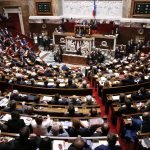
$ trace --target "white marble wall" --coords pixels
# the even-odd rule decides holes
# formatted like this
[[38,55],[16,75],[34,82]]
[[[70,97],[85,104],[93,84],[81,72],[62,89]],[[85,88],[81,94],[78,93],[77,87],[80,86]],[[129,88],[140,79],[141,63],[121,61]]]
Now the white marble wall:
[[[83,17],[87,18],[88,17],[92,18],[92,12],[94,8],[94,4],[93,0],[89,1],[90,0],[81,0],[83,1],[75,0],[63,0],[63,16],[68,17],[76,18],[77,17]],[[123,6],[122,0],[118,1],[119,0],[114,1],[114,0],[109,1],[105,0],[107,1],[96,1],[96,18],[100,18],[104,19],[111,18],[121,18],[122,16],[122,10]]]

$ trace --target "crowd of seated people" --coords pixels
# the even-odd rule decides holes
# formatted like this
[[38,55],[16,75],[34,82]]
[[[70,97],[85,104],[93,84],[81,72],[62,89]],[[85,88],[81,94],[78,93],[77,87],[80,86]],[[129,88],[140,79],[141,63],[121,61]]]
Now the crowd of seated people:
[[[19,132],[19,137],[16,138],[8,142],[4,142],[0,143],[0,149],[3,150],[21,150],[19,149],[28,150],[37,150],[35,149],[44,150],[48,150],[56,148],[53,144],[53,140],[48,137],[44,137],[42,138],[35,135],[31,134],[30,129],[27,127],[23,127]],[[107,145],[104,145],[102,144],[95,148],[93,149],[98,150],[113,149],[117,150],[121,150],[121,147],[118,145],[116,143],[118,139],[116,135],[113,133],[109,133],[107,137]],[[89,150],[93,150],[92,145],[88,144],[86,140],[79,136],[69,145],[68,150],[84,150],[82,149]],[[64,145],[59,144],[59,148],[62,149],[62,146]]]
[[[113,111],[112,118],[114,123],[117,116],[118,122],[120,122],[120,128],[118,129],[121,136],[124,139],[128,142],[133,142],[133,143],[138,141],[138,134],[141,133],[143,134],[144,133],[148,134],[150,131],[148,127],[149,125],[150,127],[150,119],[149,108],[150,100],[149,102],[150,94],[149,89],[146,90],[144,87],[141,87],[138,91],[132,92],[123,93],[119,94],[119,98],[118,101],[114,101],[114,104],[112,104],[112,108],[114,112]],[[123,122],[118,120],[123,120]]]
[[[123,57],[117,57],[119,58],[112,60],[114,61],[108,61],[104,63],[99,63],[94,66],[91,66],[89,70],[88,68],[88,73],[86,74],[92,78],[95,78],[98,83],[99,81],[99,85],[103,87],[106,85],[106,88],[114,86],[122,86],[136,84],[147,82],[149,82],[150,80],[150,53],[148,53],[146,54],[141,51],[140,51],[138,56],[134,53],[124,54]],[[106,81],[109,84],[105,84]]]
[[67,96],[59,95],[61,94],[57,93],[53,95],[37,94],[30,93],[26,93],[18,92],[20,91],[14,89],[12,92],[4,92],[3,97],[6,99],[10,100],[9,107],[7,107],[6,106],[5,111],[15,110],[16,108],[16,101],[21,102],[32,102],[34,104],[42,104],[59,105],[67,105],[72,104],[78,106],[85,105],[85,104],[90,106],[91,105],[96,104],[95,100],[94,102],[94,97],[90,95],[84,96],[76,96],[78,95]]
[[105,57],[104,56],[101,52],[101,50],[94,50],[96,49],[92,50],[92,51],[88,53],[87,58],[87,63],[90,65],[94,65],[99,63],[103,63],[105,61]]
[[[65,65],[61,67],[62,66],[54,66],[45,64],[36,54],[29,46],[25,39],[21,39],[18,36],[14,37],[10,34],[5,33],[2,29],[1,32],[1,38],[2,50],[0,55],[1,67],[0,74],[1,80],[6,81],[10,84],[16,83],[19,84],[23,84],[35,86],[61,88],[59,87],[72,88],[89,88],[83,74],[81,72],[80,68],[71,68]],[[137,54],[125,54],[122,59],[118,58],[112,62],[106,63],[95,63],[96,67],[91,67],[94,74],[98,76],[101,80],[102,85],[110,87],[114,84],[125,85],[142,83],[150,80],[150,64],[149,57],[150,59],[150,54],[145,54],[140,52]],[[72,119],[72,126],[66,131],[62,125],[55,124],[51,124],[49,116],[46,117],[38,116],[31,122],[30,131],[38,136],[44,135],[47,136],[79,136],[77,135],[86,136],[96,136],[107,135],[109,131],[109,127],[108,124],[103,124],[100,128],[90,127],[86,127],[77,119]],[[2,130],[9,132],[19,133],[20,129],[24,129],[25,124],[19,116],[17,112],[20,112],[16,107],[16,103],[14,100],[18,101],[22,97],[17,97],[18,93],[15,91],[13,91],[10,96],[11,102],[9,108],[3,109],[8,112],[11,112],[12,118],[2,126],[0,126]],[[75,112],[74,105],[80,105],[83,103],[73,97],[71,99],[71,103],[68,103],[68,101],[64,100],[64,106],[69,104],[68,113],[64,115],[71,117],[74,116],[81,116]],[[133,108],[131,103],[128,99],[124,99],[125,105],[118,110],[120,114],[131,112],[131,110],[136,113],[138,111]],[[63,104],[59,94],[56,94],[51,102],[47,102],[50,104]],[[132,95],[132,99],[136,99],[137,97],[141,97],[146,95],[147,99],[149,97],[148,93],[141,89],[136,95]],[[33,108],[26,107],[26,110],[22,109],[21,112],[32,114],[33,112]],[[96,116],[99,114],[95,109],[91,108],[89,116]],[[11,130],[15,127],[11,127],[11,122],[15,122],[17,127],[15,131]],[[87,104],[91,105],[92,101],[87,95],[86,100]],[[115,147],[115,142],[111,143],[108,142],[108,147]],[[35,99],[36,103],[40,103],[38,95]],[[149,109],[149,106],[145,107],[142,107],[141,111]],[[61,87],[61,82],[62,77],[65,85]],[[106,146],[101,146],[96,149],[101,149]],[[13,50],[13,43],[15,48],[20,50]],[[50,84],[52,80],[53,84]],[[146,121],[145,125],[146,123],[150,121]],[[71,145],[75,146],[76,144]],[[4,35],[4,39],[2,38]]]
[[[72,88],[85,87],[86,89],[85,82],[82,86],[82,82],[85,81],[84,76],[81,72],[81,68],[77,67],[69,67],[65,65],[61,67],[61,65],[56,66],[48,65],[39,57],[39,52],[35,52],[35,51],[31,46],[26,39],[21,37],[17,35],[16,36],[9,33],[7,29],[5,30],[1,29],[0,32],[0,42],[1,46],[0,61],[0,69],[1,67],[0,74],[1,80],[6,81],[10,84],[14,84],[14,83],[18,84],[29,85],[46,87],[51,88],[57,88],[61,87]],[[7,35],[6,33],[7,30]]]

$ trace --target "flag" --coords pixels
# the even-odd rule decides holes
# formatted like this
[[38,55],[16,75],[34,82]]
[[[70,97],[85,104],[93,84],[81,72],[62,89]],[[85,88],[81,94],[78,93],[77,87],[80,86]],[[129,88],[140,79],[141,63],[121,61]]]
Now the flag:
[[94,8],[92,14],[94,18],[96,15],[96,0],[94,0]]

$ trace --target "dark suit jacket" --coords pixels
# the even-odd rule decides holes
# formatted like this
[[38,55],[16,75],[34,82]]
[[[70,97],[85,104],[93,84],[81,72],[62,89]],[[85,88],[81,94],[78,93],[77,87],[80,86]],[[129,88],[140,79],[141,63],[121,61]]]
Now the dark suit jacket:
[[8,128],[8,131],[14,133],[18,133],[22,127],[23,128],[25,125],[24,120],[23,119],[13,120],[12,119],[8,120],[8,122],[6,124]]
[[137,109],[133,107],[128,108],[126,107],[121,107],[120,109],[119,107],[118,113],[119,115],[126,114],[130,114],[137,113]]
[[142,94],[138,93],[132,94],[131,97],[133,100],[142,100],[149,99],[150,97],[150,93],[148,92]]
[[114,148],[110,147],[107,145],[101,145],[97,147],[96,146],[95,150],[121,150],[121,147],[119,146],[115,146]]
[[150,121],[145,122],[147,121],[143,121],[142,126],[142,131],[143,133],[150,132]]
[[20,138],[16,138],[16,139],[10,142],[10,144],[11,150],[36,150],[36,146],[35,142],[34,142],[30,140],[21,140]]
[[[92,150],[92,149],[86,142],[83,149],[84,150]],[[75,144],[71,144],[68,149],[69,150],[76,150],[75,146],[73,145]]]
[[78,137],[76,136],[81,135],[83,137],[88,137],[92,135],[93,133],[93,132],[89,130],[91,129],[85,128],[81,128],[78,130],[72,127],[71,127],[68,132],[70,137]]

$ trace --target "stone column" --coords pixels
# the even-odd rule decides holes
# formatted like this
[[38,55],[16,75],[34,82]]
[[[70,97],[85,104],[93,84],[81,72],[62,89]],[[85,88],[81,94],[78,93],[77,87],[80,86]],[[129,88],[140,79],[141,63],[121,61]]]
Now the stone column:
[[131,16],[131,10],[132,0],[123,0],[123,6],[122,11],[123,9],[122,14],[123,12],[122,17],[125,18],[130,18]]

